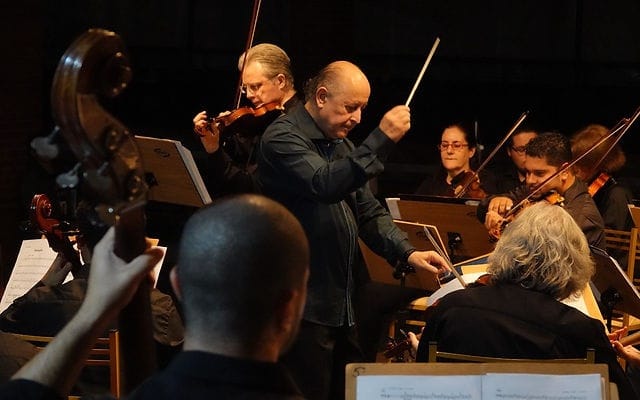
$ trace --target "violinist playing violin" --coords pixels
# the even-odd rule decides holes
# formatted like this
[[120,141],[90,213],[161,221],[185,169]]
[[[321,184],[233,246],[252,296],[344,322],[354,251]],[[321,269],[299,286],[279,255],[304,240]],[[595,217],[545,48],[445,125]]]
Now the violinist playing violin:
[[487,270],[491,277],[487,284],[454,291],[440,298],[437,304],[429,309],[425,326],[417,351],[416,362],[428,361],[428,342],[436,341],[438,350],[470,355],[504,358],[556,359],[563,358],[584,358],[588,348],[595,349],[595,362],[607,364],[611,381],[616,383],[621,399],[637,399],[634,390],[617,359],[602,322],[561,301],[582,293],[594,273],[595,268],[587,242],[578,225],[563,208],[540,202],[523,210],[515,220],[508,225],[490,257]]
[[[513,207],[529,196],[534,190],[537,194],[528,199],[533,202],[547,199],[549,194],[556,193],[561,197],[560,203],[574,219],[585,235],[589,244],[604,249],[604,222],[593,200],[588,192],[586,184],[576,177],[571,168],[560,171],[572,161],[572,155],[569,139],[560,133],[552,132],[543,133],[532,139],[525,147],[525,155],[524,166],[526,173],[525,183],[509,192],[485,198],[480,203],[477,210],[477,216],[489,231],[500,230],[499,226],[506,224],[505,217]],[[544,184],[544,187],[538,187],[546,180],[556,174],[554,178]]]
[[236,115],[241,118],[257,118],[268,112],[286,112],[302,102],[297,98],[289,56],[279,47],[268,43],[263,43],[254,46],[240,56],[238,66],[242,73],[242,92],[254,107],[245,107],[232,111],[224,112],[214,118],[205,111],[201,111],[193,118],[194,130],[199,137],[208,155],[203,170],[208,188],[214,195],[254,192],[258,191],[254,176],[256,166],[255,149],[266,126],[258,124],[249,132],[227,132],[235,130],[233,125],[225,130],[225,125],[234,121]]
[[467,181],[474,178],[474,174],[471,165],[476,155],[477,145],[475,137],[468,133],[472,131],[460,122],[447,127],[442,133],[440,142],[437,146],[441,157],[441,167],[434,176],[426,179],[421,183],[415,193],[418,194],[451,197],[459,197],[481,199],[492,193],[496,192],[495,178],[486,170],[479,172],[479,179],[474,179],[472,183]]
[[[614,177],[615,173],[623,167],[626,161],[625,155],[618,143],[611,148],[611,138],[594,149],[573,166],[575,175],[589,185],[589,191],[604,220],[604,226],[611,229],[628,231],[634,226],[626,205],[631,204],[632,196],[631,191],[617,181]],[[575,133],[571,138],[572,154],[579,156],[609,133],[609,129],[601,125],[592,124]]]

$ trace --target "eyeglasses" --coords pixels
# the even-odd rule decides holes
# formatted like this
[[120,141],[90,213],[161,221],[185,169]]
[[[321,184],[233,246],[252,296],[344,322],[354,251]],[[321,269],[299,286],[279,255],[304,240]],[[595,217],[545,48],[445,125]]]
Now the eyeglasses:
[[244,94],[249,93],[247,92],[257,93],[262,87],[266,82],[272,81],[275,77],[271,77],[273,78],[268,78],[260,82],[252,84],[243,84],[241,87],[241,93]]
[[453,142],[451,143],[446,142],[442,142],[437,145],[437,147],[441,152],[447,150],[450,146],[454,151],[458,151],[462,148],[468,146],[468,143]]
[[521,154],[525,152],[526,146],[522,145],[524,146],[516,146],[518,147],[511,146],[510,148],[517,153],[519,153]]

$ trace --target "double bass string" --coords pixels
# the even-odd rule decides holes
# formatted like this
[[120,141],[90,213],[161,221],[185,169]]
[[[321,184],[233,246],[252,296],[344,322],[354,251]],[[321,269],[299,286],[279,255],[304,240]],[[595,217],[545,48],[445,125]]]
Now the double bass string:
[[437,37],[429,53],[420,73],[419,74],[405,104],[408,107],[426,70],[438,46],[441,38]]

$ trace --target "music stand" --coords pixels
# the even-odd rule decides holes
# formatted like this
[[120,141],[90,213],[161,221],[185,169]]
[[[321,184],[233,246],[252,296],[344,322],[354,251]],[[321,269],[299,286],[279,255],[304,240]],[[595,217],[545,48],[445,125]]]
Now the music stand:
[[608,329],[611,330],[611,321],[614,309],[627,313],[640,319],[640,294],[633,284],[614,258],[609,256],[607,252],[594,246],[590,246],[592,255],[596,264],[596,272],[592,279],[592,282],[600,293],[600,300],[603,307]]
[[[397,265],[391,274],[390,271],[390,265],[384,258],[379,256],[369,249],[364,242],[360,241],[360,247],[372,281],[389,284],[399,284],[408,287],[422,289],[432,292],[438,289],[440,285],[438,278],[435,274],[430,273],[421,270],[416,272],[412,269],[406,268],[402,265]],[[439,233],[436,227],[428,225],[408,222],[404,221],[394,220],[397,226],[402,230],[407,233],[410,243],[419,251],[434,249],[424,233],[424,229],[428,229],[435,238],[439,242],[440,246],[444,246]]]
[[190,151],[182,145],[179,141],[141,136],[134,136],[141,154],[146,180],[149,187],[149,200],[196,207],[201,207],[211,202],[210,196],[206,188]]
[[394,218],[403,220],[436,226],[446,239],[447,250],[453,262],[455,263],[489,253],[493,251],[494,244],[490,242],[488,233],[485,227],[477,218],[476,213],[478,200],[474,200],[431,196],[407,195],[401,194],[399,199],[387,199],[387,203],[390,209],[394,208],[399,213]]

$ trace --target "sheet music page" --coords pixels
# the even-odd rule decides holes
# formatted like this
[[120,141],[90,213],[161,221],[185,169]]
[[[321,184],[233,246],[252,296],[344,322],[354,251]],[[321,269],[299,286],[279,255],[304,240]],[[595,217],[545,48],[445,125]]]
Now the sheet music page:
[[56,252],[51,249],[46,239],[33,239],[23,241],[13,269],[1,300],[0,301],[0,312],[3,312],[17,298],[23,295],[37,283],[44,275],[51,265],[56,256]]
[[591,316],[587,307],[583,294],[582,293],[577,297],[572,296],[570,297],[562,300],[562,303],[573,307],[577,309],[583,313],[588,316]]
[[160,260],[153,268],[151,272],[151,273],[153,280],[153,287],[156,288],[158,279],[160,274],[161,268],[165,258],[167,250],[167,247],[159,246],[155,245],[158,247],[162,250],[163,254],[161,259]]
[[[1,300],[0,301],[0,313],[10,306],[16,298],[21,297],[39,281],[44,276],[56,257],[57,253],[50,248],[47,239],[38,239],[24,240],[22,244],[13,269]],[[159,262],[154,266],[151,273],[154,280],[153,287],[155,287],[158,279],[167,248],[159,246],[163,251],[163,256]],[[72,274],[68,274],[64,282],[67,282],[73,278]]]
[[[427,299],[427,306],[431,305],[437,300],[445,295],[457,290],[463,289],[462,285],[457,279],[453,279],[443,285],[430,296]],[[467,283],[471,283],[476,281],[479,277],[485,274],[485,272],[479,272],[475,273],[471,273],[462,275],[463,280]]]
[[436,400],[480,400],[482,392],[482,375],[476,375],[363,375],[356,378],[356,400],[373,400],[377,399],[394,400],[421,400],[425,399]]
[[210,195],[203,181],[200,173],[193,158],[192,153],[178,141],[174,141],[177,149],[185,163],[185,165],[202,200],[204,204],[208,204],[212,202]]
[[487,373],[482,380],[482,396],[486,399],[515,400],[601,400],[603,395],[601,374],[560,375],[492,373]]
[[398,202],[401,198],[387,198],[385,199],[387,206],[387,207],[392,218],[395,219],[401,220],[402,219],[400,211],[399,212]]

